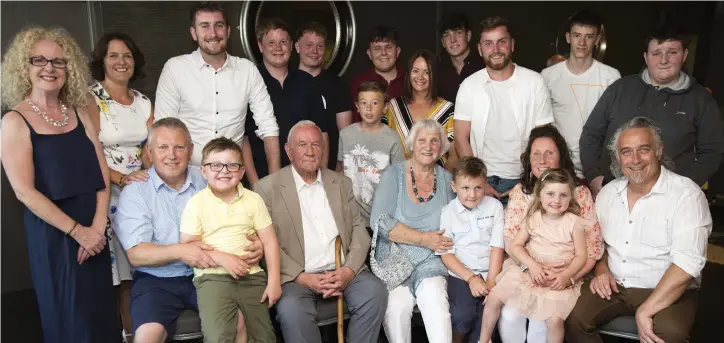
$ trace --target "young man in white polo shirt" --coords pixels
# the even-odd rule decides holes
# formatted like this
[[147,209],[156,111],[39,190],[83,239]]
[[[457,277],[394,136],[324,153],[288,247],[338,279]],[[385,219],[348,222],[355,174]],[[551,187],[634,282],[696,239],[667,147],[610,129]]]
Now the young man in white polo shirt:
[[566,39],[570,46],[570,56],[564,63],[559,63],[544,69],[541,73],[551,93],[551,101],[555,124],[565,139],[571,151],[576,173],[579,178],[584,178],[580,157],[579,141],[583,127],[589,115],[606,88],[621,77],[619,71],[594,59],[593,53],[601,38],[601,31],[602,25],[600,17],[595,13],[587,11],[581,11],[572,16],[570,20],[569,30],[566,34]]
[[508,202],[507,192],[518,183],[522,169],[520,158],[526,144],[530,132],[534,127],[553,122],[549,92],[541,75],[529,69],[519,66],[512,62],[514,43],[507,20],[497,17],[483,19],[481,37],[477,47],[485,62],[486,68],[475,73],[464,80],[459,89],[455,104],[455,144],[459,157],[476,156],[484,161],[488,170],[488,183],[486,187],[486,194],[500,199],[504,206]]
[[201,148],[212,139],[224,136],[231,139],[241,146],[247,118],[247,109],[250,108],[257,127],[256,135],[264,140],[267,162],[271,173],[280,168],[279,128],[274,113],[272,103],[262,76],[254,64],[246,59],[229,55],[225,49],[231,32],[224,10],[220,5],[212,3],[203,3],[191,10],[191,36],[198,44],[199,48],[192,53],[174,57],[167,61],[160,76],[156,93],[155,110],[155,121],[168,117],[177,117],[188,127],[194,145],[200,148],[194,150],[190,163],[198,167],[201,162]]

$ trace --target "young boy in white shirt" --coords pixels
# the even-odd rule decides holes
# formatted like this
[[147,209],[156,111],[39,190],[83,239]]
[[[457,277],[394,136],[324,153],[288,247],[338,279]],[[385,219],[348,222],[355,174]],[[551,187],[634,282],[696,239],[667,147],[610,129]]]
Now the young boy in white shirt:
[[440,222],[445,236],[453,238],[453,249],[444,253],[440,253],[442,261],[449,270],[448,291],[454,343],[462,343],[468,334],[472,343],[477,342],[480,335],[484,298],[495,285],[495,279],[502,269],[504,250],[504,211],[502,203],[493,197],[485,195],[485,186],[487,182],[487,170],[483,161],[476,157],[468,156],[461,159],[453,170],[452,188],[458,196],[442,209]]

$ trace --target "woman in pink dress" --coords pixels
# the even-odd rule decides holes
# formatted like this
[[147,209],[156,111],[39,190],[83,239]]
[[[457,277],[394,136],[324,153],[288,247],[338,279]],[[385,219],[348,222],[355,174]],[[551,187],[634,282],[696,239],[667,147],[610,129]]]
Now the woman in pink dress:
[[[490,292],[484,309],[480,342],[489,342],[498,319],[503,305],[509,306],[522,315],[538,321],[545,321],[547,328],[547,342],[563,342],[564,332],[563,323],[573,308],[580,293],[581,281],[572,279],[586,265],[587,253],[585,231],[590,222],[578,216],[580,212],[580,207],[573,197],[575,186],[573,177],[568,171],[561,169],[549,169],[542,173],[534,189],[534,201],[521,224],[521,228],[511,243],[510,251],[514,258],[528,267],[524,270],[513,264],[508,264],[497,278],[497,284]],[[552,281],[546,271],[550,269],[563,269]]]

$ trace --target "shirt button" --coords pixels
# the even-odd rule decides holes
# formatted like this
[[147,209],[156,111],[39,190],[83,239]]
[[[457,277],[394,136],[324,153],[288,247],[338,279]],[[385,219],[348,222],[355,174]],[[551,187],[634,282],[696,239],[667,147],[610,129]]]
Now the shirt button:
[[216,134],[218,134],[218,131],[215,131]]
[[219,113],[217,110],[216,114],[218,115]]
[[629,220],[629,224],[632,224],[632,220]]
[[216,94],[219,94],[218,90],[217,92],[216,90]]
[[627,242],[626,240],[625,244],[629,244],[628,240]]
[[623,260],[623,263],[626,263],[626,260]]

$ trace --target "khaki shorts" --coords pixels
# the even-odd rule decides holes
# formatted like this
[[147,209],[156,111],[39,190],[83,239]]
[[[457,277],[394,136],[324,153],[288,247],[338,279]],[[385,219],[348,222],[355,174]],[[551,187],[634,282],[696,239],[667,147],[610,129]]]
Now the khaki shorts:
[[235,343],[238,315],[237,311],[241,309],[247,329],[248,343],[276,343],[275,333],[270,318],[268,308],[268,301],[260,302],[267,284],[267,274],[263,271],[252,275],[244,276],[236,280],[229,274],[205,274],[195,278],[194,283],[197,290],[198,303],[204,341],[219,343]]

